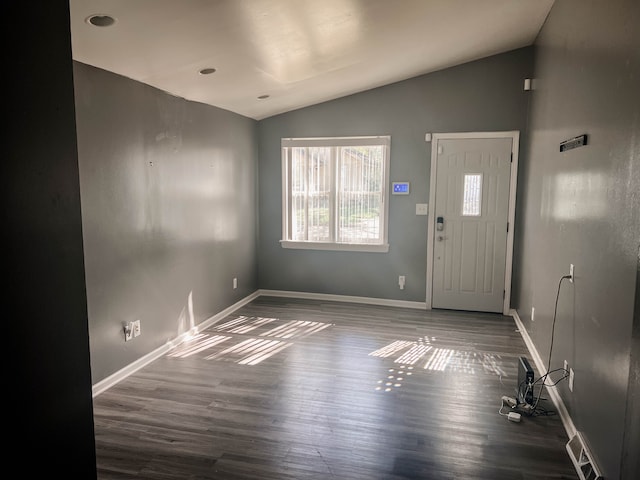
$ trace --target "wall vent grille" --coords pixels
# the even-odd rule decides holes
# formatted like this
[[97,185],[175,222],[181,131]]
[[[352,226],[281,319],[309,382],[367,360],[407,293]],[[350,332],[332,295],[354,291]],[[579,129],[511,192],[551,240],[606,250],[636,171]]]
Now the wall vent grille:
[[594,462],[593,458],[580,432],[578,432],[566,443],[566,448],[579,476],[580,480],[602,480],[603,478]]

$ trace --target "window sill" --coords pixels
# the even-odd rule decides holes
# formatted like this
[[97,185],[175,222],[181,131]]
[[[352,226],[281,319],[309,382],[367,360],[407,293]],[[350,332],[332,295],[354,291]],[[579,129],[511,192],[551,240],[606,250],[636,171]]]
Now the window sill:
[[389,244],[344,244],[336,243],[314,242],[303,242],[280,240],[282,248],[293,249],[323,250],[334,251],[370,252],[387,253],[389,250]]

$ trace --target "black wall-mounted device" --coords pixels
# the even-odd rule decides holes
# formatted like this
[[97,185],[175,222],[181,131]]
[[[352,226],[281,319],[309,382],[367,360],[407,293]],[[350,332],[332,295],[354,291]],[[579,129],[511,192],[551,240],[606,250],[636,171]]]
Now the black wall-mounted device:
[[584,135],[577,136],[573,138],[566,140],[560,143],[560,147],[559,151],[562,152],[583,146],[587,145],[587,134],[582,134]]

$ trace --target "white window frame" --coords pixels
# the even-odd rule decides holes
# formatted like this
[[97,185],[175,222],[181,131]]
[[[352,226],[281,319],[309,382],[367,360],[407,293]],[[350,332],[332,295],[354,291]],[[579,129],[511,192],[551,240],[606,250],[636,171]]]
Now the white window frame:
[[[298,249],[329,250],[371,252],[389,252],[388,239],[389,172],[390,160],[390,136],[328,137],[296,138],[282,138],[281,143],[282,165],[282,237],[280,241],[282,248]],[[302,241],[296,241],[290,240],[289,232],[291,227],[290,223],[289,160],[286,153],[290,147],[332,147],[363,146],[368,145],[384,145],[383,177],[382,182],[382,200],[380,226],[382,237],[381,243],[372,244],[350,243],[335,242],[335,224],[330,227],[333,240],[328,242]],[[336,155],[332,155],[334,162],[332,166],[331,202],[335,206],[337,197],[337,178],[338,172]],[[337,222],[335,212],[333,216],[333,223]]]

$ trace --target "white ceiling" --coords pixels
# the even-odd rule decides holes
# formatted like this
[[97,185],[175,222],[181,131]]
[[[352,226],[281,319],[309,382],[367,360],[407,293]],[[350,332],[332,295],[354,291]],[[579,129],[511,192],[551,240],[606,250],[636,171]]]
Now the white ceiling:
[[[532,44],[555,0],[70,0],[73,59],[159,88],[176,96],[226,109],[258,120],[277,114],[355,93]],[[116,21],[111,27],[95,27],[85,20],[94,13],[114,16]],[[216,68],[212,75],[200,75],[202,68]]]

